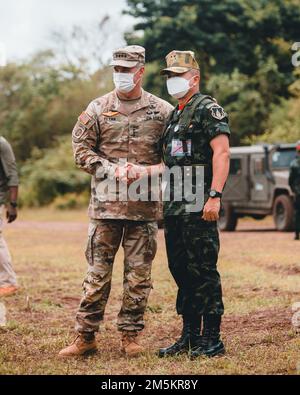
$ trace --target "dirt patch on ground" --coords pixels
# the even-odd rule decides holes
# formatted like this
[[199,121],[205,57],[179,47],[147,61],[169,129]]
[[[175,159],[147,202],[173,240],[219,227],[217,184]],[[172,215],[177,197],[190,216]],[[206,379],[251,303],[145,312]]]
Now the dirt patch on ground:
[[295,265],[291,265],[287,267],[284,267],[279,264],[274,263],[274,264],[265,266],[266,269],[276,273],[290,275],[299,275],[300,273],[300,266],[296,264]]
[[231,333],[238,334],[246,330],[250,332],[275,328],[278,329],[284,329],[288,330],[292,328],[291,322],[292,314],[291,310],[285,309],[264,309],[266,310],[256,311],[245,315],[239,316],[234,316],[224,317],[223,322],[223,327],[225,332]]
[[292,312],[288,309],[266,309],[259,312],[255,311],[246,315],[240,316],[236,316],[224,317],[223,324],[224,338],[238,337],[240,344],[247,348],[255,345],[272,344],[279,346],[281,346],[292,337],[297,335],[293,333],[294,329],[291,322],[292,316]]

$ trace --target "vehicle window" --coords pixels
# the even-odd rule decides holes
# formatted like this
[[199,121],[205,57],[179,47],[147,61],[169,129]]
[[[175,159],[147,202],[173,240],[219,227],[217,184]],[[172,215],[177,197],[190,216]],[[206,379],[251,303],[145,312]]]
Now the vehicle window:
[[237,175],[241,174],[241,159],[239,158],[232,158],[230,161],[230,174],[233,175]]
[[264,159],[262,158],[258,158],[254,160],[254,174],[264,174]]
[[294,149],[290,149],[292,150],[283,150],[274,152],[272,156],[272,167],[275,168],[288,168],[293,159],[296,157],[296,153]]

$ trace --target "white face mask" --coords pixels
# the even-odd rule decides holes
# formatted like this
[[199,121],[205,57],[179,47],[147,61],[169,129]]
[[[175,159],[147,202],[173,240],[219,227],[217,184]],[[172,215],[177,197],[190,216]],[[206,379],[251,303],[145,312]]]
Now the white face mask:
[[138,81],[134,84],[134,77],[136,73],[124,73],[114,72],[113,75],[113,79],[116,89],[120,91],[121,92],[127,93],[132,91],[135,87]]
[[184,97],[188,92],[191,88],[189,84],[189,82],[193,77],[189,80],[184,79],[186,78],[180,77],[172,77],[167,79],[167,85],[168,93],[172,96],[178,99]]

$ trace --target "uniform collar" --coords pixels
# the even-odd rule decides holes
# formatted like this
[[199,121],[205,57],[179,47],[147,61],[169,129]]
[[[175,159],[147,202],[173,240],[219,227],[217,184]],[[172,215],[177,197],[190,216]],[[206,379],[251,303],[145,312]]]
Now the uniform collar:
[[[148,93],[142,89],[142,94],[140,98],[133,107],[130,113],[132,113],[131,114],[144,108],[146,108],[150,106],[150,102],[149,93]],[[122,102],[118,97],[115,89],[112,93],[112,99],[109,108],[110,111],[123,113],[122,110]]]
[[177,104],[176,109],[175,109],[177,113],[182,113],[185,108],[189,107],[200,94],[200,92],[198,92],[194,94],[184,105],[180,110],[179,105],[180,104]]

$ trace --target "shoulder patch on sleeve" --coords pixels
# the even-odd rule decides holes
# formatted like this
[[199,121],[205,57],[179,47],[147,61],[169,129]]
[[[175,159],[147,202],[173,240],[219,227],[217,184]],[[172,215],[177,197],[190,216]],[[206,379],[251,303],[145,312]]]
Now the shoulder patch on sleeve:
[[81,112],[83,113],[79,116],[79,121],[85,125],[87,125],[92,118],[85,112]]
[[75,142],[79,142],[79,140],[83,138],[85,134],[87,129],[86,129],[83,127],[78,126],[74,128],[73,133],[73,138]]
[[94,125],[96,121],[94,117],[90,115],[85,111],[79,116],[78,120],[85,128],[90,129]]
[[220,120],[226,117],[226,115],[227,115],[222,107],[216,104],[215,104],[209,109],[212,117],[218,120]]

